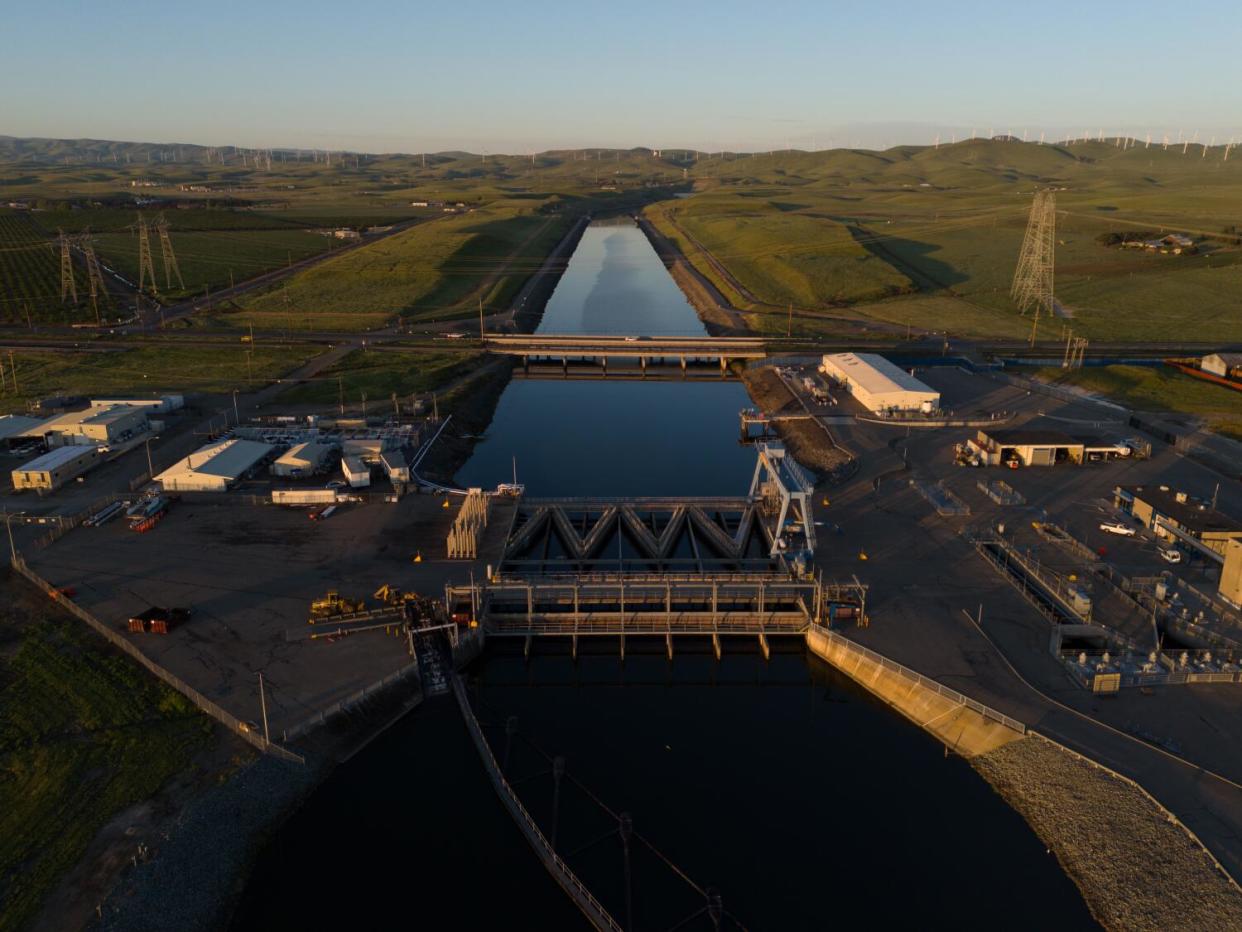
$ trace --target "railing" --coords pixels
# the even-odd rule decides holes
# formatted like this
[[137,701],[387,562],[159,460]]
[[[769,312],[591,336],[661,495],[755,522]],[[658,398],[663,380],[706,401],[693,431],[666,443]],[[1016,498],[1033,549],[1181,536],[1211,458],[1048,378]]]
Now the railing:
[[1027,729],[1025,724],[917,672],[870,649],[856,643],[818,624],[813,624],[810,629],[850,652],[860,654],[867,659],[920,685],[958,704],[966,707],[1021,734],[1025,734]]
[[282,738],[288,742],[322,724],[328,719],[359,704],[369,697],[406,678],[413,674],[417,678],[418,664],[415,662],[359,690],[292,727],[282,732]]
[[45,591],[51,598],[153,674],[194,703],[200,710],[213,717],[261,751],[284,760],[304,764],[305,758],[267,740],[253,728],[223,709],[173,674],[150,659],[124,637],[67,597],[27,566],[23,558],[18,556],[10,562],[14,570]]
[[518,827],[548,870],[596,929],[621,932],[622,928],[577,877],[569,866],[556,852],[518,797],[502,771],[483,734],[459,676],[453,675],[452,688],[470,734],[496,791]]

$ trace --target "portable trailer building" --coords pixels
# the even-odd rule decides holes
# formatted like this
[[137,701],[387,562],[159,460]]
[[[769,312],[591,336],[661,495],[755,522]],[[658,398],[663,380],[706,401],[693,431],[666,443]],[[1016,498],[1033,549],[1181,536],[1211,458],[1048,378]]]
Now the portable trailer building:
[[370,467],[361,458],[354,456],[345,456],[342,460],[342,471],[351,488],[362,488],[370,485]]
[[34,489],[44,491],[53,491],[92,468],[100,461],[100,452],[95,446],[68,446],[51,450],[11,472],[14,489]]

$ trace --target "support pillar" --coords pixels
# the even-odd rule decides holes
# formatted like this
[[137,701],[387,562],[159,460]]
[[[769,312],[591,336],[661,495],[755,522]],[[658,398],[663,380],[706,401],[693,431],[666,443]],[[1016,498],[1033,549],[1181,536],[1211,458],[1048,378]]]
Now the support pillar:
[[758,636],[759,646],[765,660],[766,661],[770,660],[770,646],[765,633],[761,632]]
[[671,632],[666,633],[666,647],[668,659],[671,661],[674,655],[673,640]]
[[523,362],[524,373],[529,374],[529,354],[524,354],[522,358]]
[[625,635],[623,632],[620,636],[620,658],[623,663],[625,659]]
[[686,375],[686,367],[687,369],[686,359],[684,353],[680,357],[680,362],[683,378],[684,379]]
[[568,365],[567,356],[563,356],[562,359],[563,377],[566,378],[568,377]]
[[603,375],[606,379],[608,368],[608,358],[606,355],[601,357],[603,370]]
[[647,356],[641,356],[640,361],[642,373],[642,376],[645,380],[647,369]]
[[571,659],[576,662],[578,650],[578,636],[576,633],[572,635],[571,644]]
[[524,650],[524,658],[526,662],[529,662],[532,648],[533,636],[529,634],[525,635]]
[[722,656],[722,648],[718,632],[713,631],[712,636],[712,642],[716,660],[719,662]]

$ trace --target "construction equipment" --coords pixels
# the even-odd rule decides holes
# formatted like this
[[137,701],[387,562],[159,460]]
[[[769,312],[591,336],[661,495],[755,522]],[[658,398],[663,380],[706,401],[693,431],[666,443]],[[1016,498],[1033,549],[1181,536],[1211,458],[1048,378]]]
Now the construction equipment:
[[342,597],[338,590],[329,590],[324,597],[312,601],[310,609],[310,623],[314,624],[316,620],[364,611],[366,606],[365,600]]
[[421,600],[417,592],[403,590],[386,583],[374,592],[373,598],[387,605],[400,605]]

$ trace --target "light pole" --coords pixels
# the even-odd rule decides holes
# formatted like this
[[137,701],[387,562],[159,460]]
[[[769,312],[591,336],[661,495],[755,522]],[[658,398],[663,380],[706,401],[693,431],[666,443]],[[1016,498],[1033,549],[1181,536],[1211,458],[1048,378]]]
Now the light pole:
[[235,424],[240,425],[240,418],[238,408],[238,390],[234,389],[232,393],[233,399],[233,404],[235,416]]
[[12,513],[5,510],[5,517],[6,529],[11,552],[11,561],[16,564],[17,558],[17,553],[11,527],[11,520],[13,516],[25,514],[25,512]]

